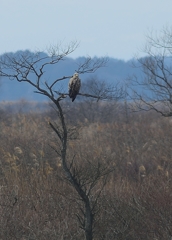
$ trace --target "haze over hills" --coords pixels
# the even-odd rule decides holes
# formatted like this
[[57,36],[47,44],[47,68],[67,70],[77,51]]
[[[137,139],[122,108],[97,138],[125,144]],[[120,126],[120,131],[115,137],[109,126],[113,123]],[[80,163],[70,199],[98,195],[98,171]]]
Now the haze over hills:
[[[104,80],[110,83],[123,82],[127,79],[128,76],[135,74],[139,76],[141,74],[141,70],[137,68],[132,68],[132,60],[126,62],[122,60],[112,58],[108,58],[107,66],[99,69],[95,73],[80,75],[81,80],[84,82],[88,79],[92,77],[96,77],[97,79]],[[47,100],[44,96],[34,93],[34,88],[30,84],[22,82],[20,83],[15,80],[10,80],[6,78],[1,78],[0,91],[0,101],[16,101],[20,99],[23,99],[35,101]],[[70,76],[74,73],[77,68],[77,64],[84,61],[85,57],[80,57],[75,59],[69,58],[65,58],[65,60],[60,62],[56,65],[47,66],[45,74],[43,75],[42,82],[48,81],[52,81],[58,78],[65,76]],[[65,92],[69,91],[68,90],[68,79],[60,82],[59,84],[59,88]],[[14,55],[23,51],[20,51],[16,53],[10,53]],[[46,55],[46,53],[41,53],[42,56]]]

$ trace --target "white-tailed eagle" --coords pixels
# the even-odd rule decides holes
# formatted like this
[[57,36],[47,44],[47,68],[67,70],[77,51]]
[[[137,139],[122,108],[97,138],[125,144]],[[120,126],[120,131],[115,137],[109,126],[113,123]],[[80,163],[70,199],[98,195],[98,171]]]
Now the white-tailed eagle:
[[81,85],[81,81],[79,77],[79,74],[77,73],[76,72],[70,80],[69,83],[68,87],[69,85],[69,97],[72,98],[72,102],[74,101],[76,97],[79,92]]

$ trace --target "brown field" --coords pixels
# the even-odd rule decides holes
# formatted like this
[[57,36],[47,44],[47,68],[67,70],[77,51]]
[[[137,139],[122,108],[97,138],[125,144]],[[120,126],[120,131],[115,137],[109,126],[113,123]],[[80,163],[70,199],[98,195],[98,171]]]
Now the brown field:
[[[172,235],[172,185],[171,181],[172,171],[172,118],[164,118],[152,112],[130,113],[128,109],[120,104],[84,102],[84,103],[67,104],[63,106],[68,129],[76,129],[75,135],[69,140],[67,154],[69,161],[73,158],[80,171],[80,177],[94,173],[92,166],[98,162],[113,170],[110,174],[97,203],[95,214],[94,229],[94,240],[108,240],[112,239],[129,240],[161,240],[171,239]],[[76,216],[82,204],[79,200],[76,193],[64,177],[60,158],[54,149],[58,149],[58,141],[48,124],[49,120],[58,123],[58,118],[50,106],[44,111],[35,107],[25,112],[27,102],[21,102],[17,106],[17,110],[12,111],[13,107],[9,104],[1,105],[0,126],[0,227],[0,239],[43,240],[67,240],[71,239],[78,240],[84,239],[84,233]],[[101,186],[101,180],[92,191],[93,198]]]

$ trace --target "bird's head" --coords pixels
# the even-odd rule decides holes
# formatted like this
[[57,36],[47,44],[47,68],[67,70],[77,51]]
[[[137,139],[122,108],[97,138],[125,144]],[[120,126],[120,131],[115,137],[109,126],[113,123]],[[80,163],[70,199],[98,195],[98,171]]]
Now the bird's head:
[[79,75],[76,71],[73,76],[76,77],[80,76]]

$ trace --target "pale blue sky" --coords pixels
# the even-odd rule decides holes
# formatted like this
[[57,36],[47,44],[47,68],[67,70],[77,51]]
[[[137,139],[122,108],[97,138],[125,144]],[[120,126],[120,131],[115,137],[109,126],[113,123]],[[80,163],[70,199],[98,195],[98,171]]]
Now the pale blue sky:
[[155,30],[159,31],[163,26],[172,25],[172,16],[171,12],[172,6],[172,0],[95,0],[10,0],[0,0],[0,27],[1,31],[0,40],[0,54],[6,52],[29,49],[33,51],[37,50],[44,51],[48,46],[61,43],[65,45],[75,40],[79,42],[79,46],[70,57],[87,56],[107,56],[127,60],[131,59],[145,43],[145,36],[149,30]]

